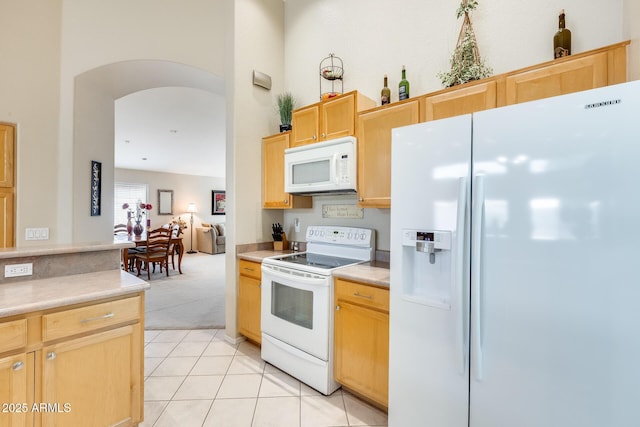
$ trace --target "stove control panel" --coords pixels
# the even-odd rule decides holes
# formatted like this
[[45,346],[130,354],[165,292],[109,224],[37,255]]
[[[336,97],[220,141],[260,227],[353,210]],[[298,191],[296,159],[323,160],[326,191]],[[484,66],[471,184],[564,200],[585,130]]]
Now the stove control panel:
[[308,226],[306,234],[306,241],[311,242],[328,243],[340,245],[361,246],[372,247],[374,236],[374,230],[370,229],[353,227],[327,226]]

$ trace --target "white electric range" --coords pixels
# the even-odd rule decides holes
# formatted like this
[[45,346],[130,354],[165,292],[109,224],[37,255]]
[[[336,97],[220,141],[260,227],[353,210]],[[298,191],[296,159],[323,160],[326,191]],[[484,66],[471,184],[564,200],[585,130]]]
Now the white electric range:
[[306,233],[307,250],[303,252],[266,258],[262,261],[261,316],[262,342],[261,355],[263,359],[324,394],[328,395],[340,387],[333,378],[333,271],[346,266],[372,261],[375,253],[375,231],[371,229],[334,226],[308,226]]

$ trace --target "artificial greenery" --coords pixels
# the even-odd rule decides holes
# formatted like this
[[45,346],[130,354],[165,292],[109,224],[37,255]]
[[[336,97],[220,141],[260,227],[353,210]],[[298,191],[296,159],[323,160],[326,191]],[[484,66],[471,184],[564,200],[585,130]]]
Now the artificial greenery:
[[450,61],[451,67],[449,72],[438,73],[438,76],[445,87],[449,87],[475,80],[477,80],[491,76],[493,71],[490,67],[486,66],[479,54],[477,43],[469,15],[471,11],[477,8],[478,4],[478,0],[462,0],[457,12],[457,18],[464,17],[457,44]]
[[292,94],[288,92],[284,92],[278,96],[277,103],[281,121],[281,124],[286,125],[291,124],[292,116],[292,112],[295,107],[295,102]]

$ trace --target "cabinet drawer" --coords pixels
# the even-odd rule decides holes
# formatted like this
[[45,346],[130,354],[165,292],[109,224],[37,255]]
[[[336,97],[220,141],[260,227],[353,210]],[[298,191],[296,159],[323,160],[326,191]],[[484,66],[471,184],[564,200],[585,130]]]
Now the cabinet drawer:
[[240,259],[238,264],[239,274],[245,276],[252,277],[257,279],[261,279],[261,264],[254,262]]
[[348,281],[336,278],[335,281],[335,296],[336,300],[342,300],[351,302],[380,310],[389,311],[389,291],[378,287]]
[[139,311],[140,297],[136,297],[96,304],[89,306],[43,315],[42,320],[42,327],[43,341],[49,341],[64,337],[98,329],[138,319],[140,315]]
[[25,347],[27,343],[27,320],[25,319],[18,320],[0,323],[0,353],[11,350]]

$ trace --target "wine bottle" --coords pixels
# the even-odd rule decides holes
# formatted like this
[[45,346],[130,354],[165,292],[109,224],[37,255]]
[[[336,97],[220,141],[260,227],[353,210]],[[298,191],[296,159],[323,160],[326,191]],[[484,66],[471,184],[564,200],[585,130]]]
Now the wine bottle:
[[410,86],[408,81],[406,78],[406,72],[405,67],[403,64],[402,71],[402,78],[400,82],[399,83],[399,100],[409,99],[409,88]]
[[391,92],[388,86],[388,79],[386,73],[384,76],[384,85],[382,90],[381,91],[381,105],[385,105],[390,103],[391,93]]
[[567,56],[571,54],[571,31],[565,28],[565,12],[563,8],[559,15],[559,28],[555,35],[553,40],[554,46],[554,58],[559,58]]

